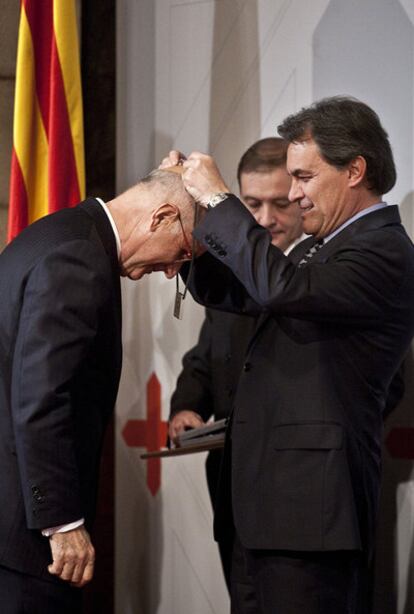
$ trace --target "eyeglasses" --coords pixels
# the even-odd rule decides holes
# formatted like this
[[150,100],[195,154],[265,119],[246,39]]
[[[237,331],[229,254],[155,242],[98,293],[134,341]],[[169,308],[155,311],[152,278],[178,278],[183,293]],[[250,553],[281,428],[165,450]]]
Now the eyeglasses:
[[181,261],[184,261],[191,260],[193,256],[194,248],[194,239],[192,240],[192,244],[191,246],[186,236],[185,232],[181,218],[181,216],[178,217],[180,218],[178,218],[182,232],[184,243],[187,250],[186,256],[187,257]]

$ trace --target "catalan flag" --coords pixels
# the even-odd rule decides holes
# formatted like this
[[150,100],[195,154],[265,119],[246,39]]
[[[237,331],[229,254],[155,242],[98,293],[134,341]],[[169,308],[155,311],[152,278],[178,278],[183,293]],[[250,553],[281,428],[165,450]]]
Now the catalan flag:
[[65,207],[74,205],[84,198],[85,185],[82,103],[79,52],[75,0],[21,0],[21,8],[17,57],[12,160],[11,165],[8,240],[12,239],[27,225],[41,217]]

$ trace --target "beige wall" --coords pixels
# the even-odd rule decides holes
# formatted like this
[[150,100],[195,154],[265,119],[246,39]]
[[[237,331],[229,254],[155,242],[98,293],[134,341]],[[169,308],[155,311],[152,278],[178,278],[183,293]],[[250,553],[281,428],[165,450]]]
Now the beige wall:
[[15,0],[3,0],[0,15],[0,250],[4,247],[7,223],[7,214],[9,183],[10,165],[12,146],[12,127],[13,105],[18,26],[20,3]]

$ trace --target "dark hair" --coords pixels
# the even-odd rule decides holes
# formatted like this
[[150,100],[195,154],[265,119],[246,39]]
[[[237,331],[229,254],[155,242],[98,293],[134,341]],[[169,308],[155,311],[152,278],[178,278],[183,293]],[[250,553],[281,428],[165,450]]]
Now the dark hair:
[[286,160],[288,143],[284,139],[276,137],[269,137],[257,141],[246,150],[239,162],[237,172],[237,178],[240,186],[241,173],[258,172],[269,172],[278,167],[286,165]]
[[369,189],[379,195],[385,194],[394,186],[396,179],[396,171],[392,151],[387,134],[381,124],[378,116],[368,105],[354,98],[342,96],[336,96],[323,99],[300,111],[287,117],[278,128],[279,134],[289,142],[297,142],[311,136],[318,146],[322,157],[330,164],[339,169],[344,167],[357,156],[361,156],[365,159],[367,166],[366,176]]

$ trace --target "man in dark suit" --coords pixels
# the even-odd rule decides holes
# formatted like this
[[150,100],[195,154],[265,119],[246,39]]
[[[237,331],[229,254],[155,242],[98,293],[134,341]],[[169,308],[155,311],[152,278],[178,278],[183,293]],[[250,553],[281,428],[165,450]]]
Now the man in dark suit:
[[81,587],[93,578],[94,552],[88,533],[94,514],[100,451],[105,427],[115,403],[121,367],[121,303],[119,274],[137,279],[154,270],[164,271],[168,277],[173,276],[185,258],[189,258],[194,202],[185,191],[179,176],[173,172],[157,171],[105,205],[92,197],[71,210],[67,209],[43,218],[26,229],[0,254],[0,439],[2,504],[0,510],[0,609],[3,614],[73,614],[79,607]]
[[[207,309],[197,344],[183,357],[183,368],[178,378],[176,388],[172,396],[169,429],[169,436],[172,441],[183,429],[200,427],[213,416],[217,420],[226,418],[230,413],[247,345],[254,328],[256,319],[250,316]],[[303,238],[300,211],[296,203],[289,202],[288,196],[291,180],[286,170],[287,142],[277,136],[258,140],[246,150],[239,162],[237,175],[242,201],[255,218],[271,235],[271,242],[287,253]],[[209,452],[206,463],[207,482],[211,501],[214,506],[222,455],[221,449]],[[233,539],[230,531],[219,544],[220,555],[227,585],[230,589],[230,573]]]
[[233,558],[232,611],[238,614],[364,613],[362,581],[366,562],[373,547],[380,481],[382,421],[390,384],[407,351],[414,332],[414,247],[402,226],[397,207],[385,204],[381,199],[395,184],[396,174],[389,140],[375,112],[356,99],[336,97],[325,99],[285,119],[278,131],[289,142],[287,168],[293,179],[289,197],[299,202],[305,232],[314,235],[298,246],[287,259],[226,186],[211,157],[194,152],[184,164],[184,182],[191,194],[210,209],[194,234],[209,252],[197,260],[191,285],[193,295],[208,306],[261,315],[248,348],[235,399],[231,427],[225,451],[227,472],[222,474],[215,528],[218,539],[232,521],[238,536]]

